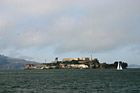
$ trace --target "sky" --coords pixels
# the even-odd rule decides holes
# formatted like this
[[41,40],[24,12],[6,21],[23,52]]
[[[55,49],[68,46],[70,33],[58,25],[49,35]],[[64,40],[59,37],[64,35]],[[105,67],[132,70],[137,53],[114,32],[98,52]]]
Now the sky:
[[93,58],[98,58],[100,62],[114,63],[116,61],[121,61],[126,62],[129,64],[135,64],[140,65],[140,0],[0,0],[0,54],[16,58],[22,58],[28,60],[40,62],[44,62],[46,58],[48,62],[54,61],[54,57],[58,57],[60,61],[64,58],[90,57],[91,54]]

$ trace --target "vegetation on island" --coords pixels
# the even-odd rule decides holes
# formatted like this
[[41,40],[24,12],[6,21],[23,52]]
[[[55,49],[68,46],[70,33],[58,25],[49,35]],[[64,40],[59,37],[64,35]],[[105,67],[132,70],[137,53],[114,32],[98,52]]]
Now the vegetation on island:
[[79,60],[65,61],[55,61],[51,63],[44,63],[36,66],[30,65],[32,64],[27,64],[25,68],[28,69],[69,69],[73,68],[78,69],[85,68],[87,69],[91,68],[96,69],[94,68],[107,69],[116,69],[118,64],[118,62],[119,62],[123,69],[127,68],[128,64],[126,62],[118,61],[117,61],[112,64],[107,64],[106,62],[102,63],[101,64],[97,58],[96,58],[92,60]]

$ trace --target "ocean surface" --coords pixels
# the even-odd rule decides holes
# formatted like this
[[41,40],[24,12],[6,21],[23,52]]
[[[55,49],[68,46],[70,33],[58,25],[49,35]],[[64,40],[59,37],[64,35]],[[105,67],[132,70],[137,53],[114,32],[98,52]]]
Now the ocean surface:
[[109,69],[50,69],[48,70],[12,70],[0,71],[0,93],[140,93],[140,69],[127,69],[120,71]]

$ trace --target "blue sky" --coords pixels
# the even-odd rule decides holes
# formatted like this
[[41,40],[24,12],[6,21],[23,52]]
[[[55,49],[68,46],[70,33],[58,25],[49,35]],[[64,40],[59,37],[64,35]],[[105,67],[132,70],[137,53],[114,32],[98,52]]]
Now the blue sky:
[[120,60],[124,61],[130,64],[136,64],[140,65],[140,20],[140,1],[138,0],[78,0],[0,0],[0,53],[12,57],[19,58],[23,58],[28,60],[32,60],[40,62],[44,62],[45,57],[49,63],[50,62],[53,61],[55,57],[59,57],[59,60],[62,60],[63,58],[80,57],[90,57],[91,53],[93,56],[93,58],[98,58],[102,62],[112,63]]

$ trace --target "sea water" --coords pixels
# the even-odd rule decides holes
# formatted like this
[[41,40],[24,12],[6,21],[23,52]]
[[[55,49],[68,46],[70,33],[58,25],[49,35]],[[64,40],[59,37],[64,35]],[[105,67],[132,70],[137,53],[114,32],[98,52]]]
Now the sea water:
[[46,70],[14,70],[0,71],[0,93],[140,93],[140,69],[127,69],[120,71],[118,71],[114,69],[50,69]]

